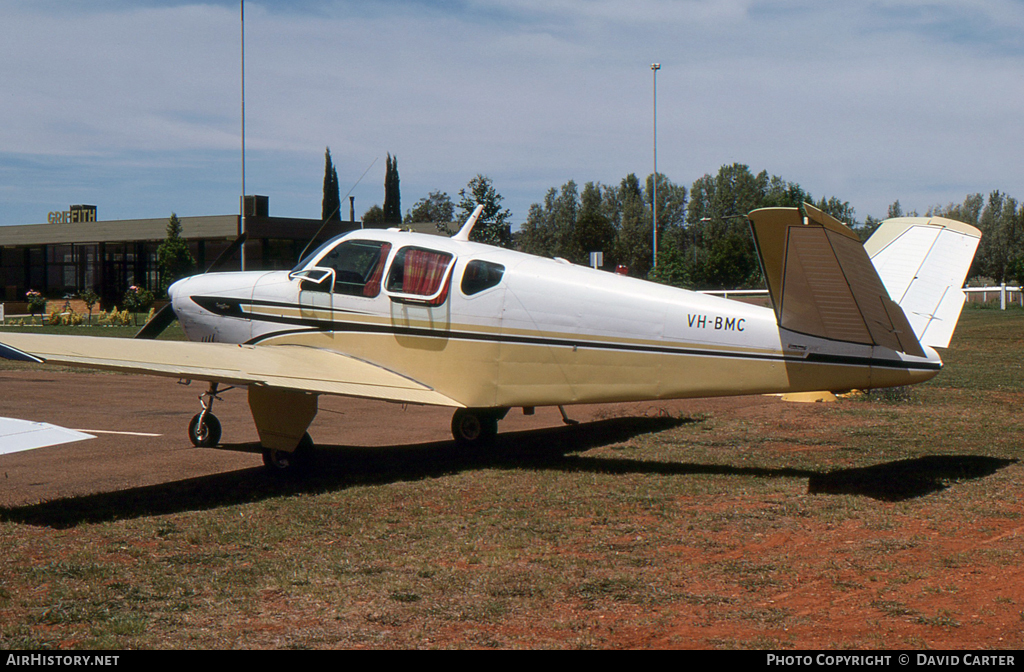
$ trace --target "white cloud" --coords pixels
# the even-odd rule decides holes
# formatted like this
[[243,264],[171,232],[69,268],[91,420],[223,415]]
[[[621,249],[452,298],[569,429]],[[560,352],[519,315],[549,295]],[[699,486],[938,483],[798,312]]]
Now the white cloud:
[[[270,196],[275,214],[317,216],[324,146],[330,145],[342,182],[350,185],[376,157],[379,163],[356,190],[358,212],[381,200],[384,153],[399,156],[405,208],[434,188],[456,193],[476,172],[490,175],[520,221],[547,188],[570,180],[615,183],[629,172],[648,173],[651,165],[651,62],[658,61],[659,169],[681,184],[736,160],[798,182],[817,196],[835,195],[851,202],[860,216],[881,214],[896,197],[909,208],[962,199],[968,192],[1000,188],[1013,194],[1022,176],[1013,146],[1019,146],[1024,52],[1016,38],[1024,24],[1022,5],[1006,0],[823,3],[806,1],[710,0],[469,0],[451,3],[403,2],[308,2],[246,3],[247,187]],[[69,176],[84,200],[132,217],[180,200],[186,215],[237,209],[239,106],[238,3],[150,2],[144,3],[10,3],[0,7],[0,119],[0,167],[5,177],[0,224],[22,223],[66,200]],[[146,157],[145,169],[130,165],[135,157]]]

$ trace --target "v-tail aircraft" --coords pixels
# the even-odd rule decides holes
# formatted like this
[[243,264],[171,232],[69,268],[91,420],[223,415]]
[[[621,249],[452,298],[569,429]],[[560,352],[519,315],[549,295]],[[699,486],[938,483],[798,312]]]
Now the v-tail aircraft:
[[[170,306],[134,339],[0,333],[0,357],[164,376],[209,384],[187,432],[195,446],[218,446],[222,432],[212,407],[222,386],[245,387],[267,467],[277,470],[301,469],[313,447],[308,430],[317,413],[319,395],[340,395],[453,408],[453,439],[468,446],[489,441],[510,409],[718,396],[866,389],[916,384],[934,377],[943,365],[935,349],[948,347],[965,299],[961,288],[981,236],[972,226],[939,217],[886,220],[865,244],[843,223],[808,204],[800,208],[759,208],[748,215],[772,306],[766,308],[469,241],[480,208],[452,238],[394,230],[354,230],[327,242],[289,271],[213,272],[186,278],[169,287]],[[152,337],[176,316],[190,341],[156,340]]]

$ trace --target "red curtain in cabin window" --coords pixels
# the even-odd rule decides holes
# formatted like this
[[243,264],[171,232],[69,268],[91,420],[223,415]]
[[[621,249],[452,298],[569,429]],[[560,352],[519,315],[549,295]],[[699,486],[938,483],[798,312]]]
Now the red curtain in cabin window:
[[379,295],[383,270],[391,247],[391,243],[384,243],[381,248],[376,265],[367,283],[364,287],[363,292],[363,297],[375,297]]
[[402,293],[429,296],[438,291],[446,269],[451,258],[448,254],[410,248],[405,251],[403,284]]

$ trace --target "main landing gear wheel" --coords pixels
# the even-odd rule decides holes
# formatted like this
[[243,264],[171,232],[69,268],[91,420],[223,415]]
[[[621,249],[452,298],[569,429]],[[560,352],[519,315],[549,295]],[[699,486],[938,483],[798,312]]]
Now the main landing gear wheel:
[[282,476],[303,473],[309,470],[312,460],[313,442],[309,434],[305,433],[296,449],[291,452],[264,448],[262,454],[265,467],[270,470],[273,474]]
[[206,411],[194,415],[189,424],[188,431],[189,437],[193,445],[199,447],[214,447],[219,443],[222,431],[220,422],[213,414]]
[[[212,413],[213,400],[218,399],[218,383],[211,382],[208,391],[199,396],[202,411],[194,416],[189,423],[188,432],[190,440],[195,447],[214,447],[219,443],[222,431],[220,422]],[[229,390],[234,388],[226,388]]]
[[484,409],[459,409],[454,413],[451,425],[452,434],[457,444],[464,447],[473,447],[486,445],[493,441],[497,434],[498,415],[492,411]]

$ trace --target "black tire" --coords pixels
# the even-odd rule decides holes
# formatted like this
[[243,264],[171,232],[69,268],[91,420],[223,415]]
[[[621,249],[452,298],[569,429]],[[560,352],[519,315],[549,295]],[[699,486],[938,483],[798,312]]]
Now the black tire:
[[221,425],[218,419],[211,413],[198,413],[189,422],[188,432],[190,440],[194,446],[201,447],[214,447],[219,443],[222,431]]
[[300,474],[308,472],[311,466],[313,455],[313,442],[309,434],[305,433],[296,449],[292,452],[263,448],[262,455],[265,467],[277,476],[286,476]]
[[451,427],[453,437],[458,445],[465,447],[474,447],[487,445],[494,441],[497,434],[497,428],[498,418],[496,414],[485,409],[458,409],[453,416]]

